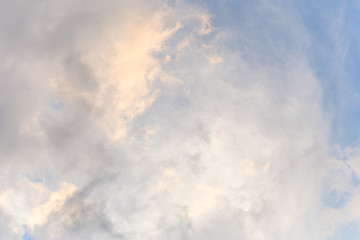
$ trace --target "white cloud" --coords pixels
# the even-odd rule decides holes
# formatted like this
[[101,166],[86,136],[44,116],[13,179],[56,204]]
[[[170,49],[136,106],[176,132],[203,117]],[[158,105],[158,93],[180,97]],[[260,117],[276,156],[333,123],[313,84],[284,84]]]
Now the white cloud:
[[[8,2],[9,14],[1,16],[14,24],[1,25],[0,62],[5,64],[0,71],[0,107],[0,170],[0,204],[2,208],[1,222],[9,222],[0,229],[19,238],[23,234],[22,225],[26,224],[36,240],[49,239],[231,239],[322,239],[322,221],[321,194],[324,177],[331,169],[323,169],[328,163],[328,122],[322,109],[322,90],[301,50],[308,42],[308,36],[297,16],[288,6],[276,5],[269,6],[261,2],[254,5],[253,11],[260,15],[272,15],[263,25],[249,13],[243,15],[247,18],[236,28],[213,28],[210,19],[217,17],[194,4],[157,1],[118,1],[108,0],[101,3],[82,1],[56,1],[52,3],[19,1],[20,7],[32,9],[23,13]],[[348,180],[339,175],[338,188],[343,189]],[[339,162],[333,161],[334,170],[347,170]],[[41,184],[24,179],[40,178]],[[350,163],[357,170],[356,163]]]

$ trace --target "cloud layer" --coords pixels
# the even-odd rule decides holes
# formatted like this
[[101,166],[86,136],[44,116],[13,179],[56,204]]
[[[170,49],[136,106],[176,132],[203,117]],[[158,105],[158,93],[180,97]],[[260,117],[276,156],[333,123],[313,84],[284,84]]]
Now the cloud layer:
[[208,10],[201,3],[170,1],[120,1],[108,0],[100,2],[76,1],[38,1],[5,1],[0,13],[0,238],[19,240],[25,233],[37,240],[78,239],[167,239],[228,239],[274,240],[285,239],[328,239],[345,224],[357,220],[358,189],[353,177],[359,175],[358,146],[349,147],[341,160],[331,157],[330,142],[331,120],[323,105],[323,88],[304,52],[309,49],[311,37],[294,6],[285,3],[271,4],[262,1],[236,6],[240,14],[230,17]]

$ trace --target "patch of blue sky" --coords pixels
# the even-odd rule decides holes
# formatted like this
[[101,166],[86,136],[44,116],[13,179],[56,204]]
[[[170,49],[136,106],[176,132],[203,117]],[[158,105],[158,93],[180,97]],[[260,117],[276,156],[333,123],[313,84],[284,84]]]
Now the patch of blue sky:
[[359,16],[359,4],[354,1],[345,1],[335,0],[327,1],[323,0],[319,1],[307,1],[297,1],[298,11],[301,15],[304,23],[311,37],[311,44],[308,54],[309,61],[315,73],[320,80],[323,87],[324,104],[325,110],[330,111],[333,118],[332,131],[332,141],[343,149],[360,138],[360,127],[357,120],[360,119],[360,98],[359,94],[360,90],[360,72],[358,65],[360,59]]
[[327,207],[339,209],[343,208],[353,195],[351,192],[339,192],[335,190],[330,190],[326,191],[323,193],[323,197],[322,201],[324,206]]
[[359,188],[360,180],[358,175],[353,171],[351,175],[351,181],[349,184],[351,185],[348,191],[338,191],[333,189],[332,190],[330,185],[328,185],[323,188],[322,197],[322,202],[324,207],[329,207],[339,209],[343,208],[347,204],[349,200],[351,200],[354,195],[354,191],[358,186]]
[[25,233],[22,238],[22,240],[35,240],[32,236],[27,233]]
[[58,100],[51,100],[50,104],[50,108],[53,110],[60,111],[62,111],[64,107],[64,103]]
[[35,238],[29,234],[28,230],[29,229],[25,226],[23,227],[25,232],[22,238],[22,240],[35,240]]
[[242,0],[244,1],[231,0],[225,1],[227,2],[222,1],[194,0],[191,2],[197,2],[200,6],[204,6],[204,8],[209,10],[209,13],[213,16],[212,20],[212,24],[215,28],[223,26],[231,27],[235,27],[239,25],[244,23],[245,19],[248,19],[250,9],[252,12],[254,9],[253,7],[256,3],[256,1]]
[[352,175],[352,183],[354,186],[355,187],[359,187],[360,183],[359,175],[358,177],[354,172]]
[[360,230],[359,226],[360,222],[357,220],[358,221],[353,221],[340,227],[331,237],[327,238],[327,240],[356,240],[360,239]]
[[41,178],[39,178],[35,177],[35,178],[27,176],[29,177],[27,177],[28,179],[29,180],[34,183],[41,183],[45,181]]
[[46,175],[38,173],[36,174],[27,174],[23,177],[25,177],[30,181],[34,183],[44,183],[46,180],[46,178],[50,178],[51,177],[50,175]]
[[30,181],[34,183],[40,183],[47,187],[49,190],[54,191],[58,189],[59,189],[59,179],[54,176],[47,168],[44,172],[39,172],[36,174],[30,174],[23,176],[25,177]]

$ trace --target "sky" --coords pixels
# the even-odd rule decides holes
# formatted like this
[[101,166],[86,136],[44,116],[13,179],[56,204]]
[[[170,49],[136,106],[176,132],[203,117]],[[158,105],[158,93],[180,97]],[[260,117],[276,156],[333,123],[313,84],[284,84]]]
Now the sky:
[[360,102],[360,40],[360,4],[354,0],[309,1],[281,0],[105,0],[101,1],[69,0],[0,0],[0,239],[15,240],[218,240],[348,240],[360,238]]

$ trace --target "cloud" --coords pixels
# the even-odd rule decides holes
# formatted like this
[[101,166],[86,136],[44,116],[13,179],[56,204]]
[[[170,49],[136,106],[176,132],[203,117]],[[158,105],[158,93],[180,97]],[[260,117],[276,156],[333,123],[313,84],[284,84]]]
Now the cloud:
[[[8,23],[0,26],[1,71],[0,94],[0,178],[1,234],[19,239],[24,233],[23,224],[35,239],[158,239],[311,239],[324,239],[324,229],[333,228],[322,217],[337,210],[322,211],[322,195],[324,182],[332,171],[339,175],[330,188],[341,192],[348,187],[351,171],[338,160],[330,160],[328,138],[330,122],[322,107],[322,88],[302,50],[307,48],[310,38],[295,9],[286,4],[268,4],[259,0],[247,8],[239,8],[239,25],[212,26],[220,12],[211,13],[199,4],[189,2],[155,1],[120,1],[106,0],[101,3],[81,1],[30,2],[25,0],[7,4],[8,12],[1,15]],[[349,164],[357,171],[356,160]]]

